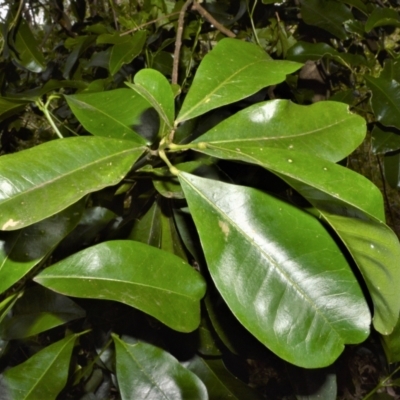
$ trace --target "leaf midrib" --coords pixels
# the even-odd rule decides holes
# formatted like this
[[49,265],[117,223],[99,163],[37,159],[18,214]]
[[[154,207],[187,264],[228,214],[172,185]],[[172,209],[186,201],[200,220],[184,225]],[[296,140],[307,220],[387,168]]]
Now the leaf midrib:
[[111,115],[106,113],[99,108],[97,108],[89,103],[80,100],[73,96],[64,96],[68,99],[72,99],[72,102],[75,102],[81,110],[84,109],[90,109],[91,111],[98,112],[109,119],[116,123],[118,125],[129,131],[132,135],[131,137],[137,139],[133,142],[143,145],[147,142],[133,130],[126,125],[125,125]]
[[42,276],[38,275],[36,280],[56,279],[61,280],[77,279],[82,281],[91,280],[95,282],[97,281],[104,282],[111,282],[121,284],[126,284],[134,286],[143,287],[149,288],[157,290],[161,292],[166,292],[174,295],[192,300],[197,300],[197,298],[191,296],[186,294],[177,292],[171,289],[165,289],[157,286],[129,281],[130,280],[116,279],[108,278],[93,276],[67,275],[69,276],[57,275],[53,275],[47,274]]
[[[10,201],[15,201],[18,197],[26,195],[36,190],[39,190],[45,186],[53,184],[53,183],[68,177],[69,175],[74,174],[85,169],[94,165],[97,163],[102,163],[106,161],[111,158],[124,155],[124,153],[134,152],[138,150],[144,151],[146,147],[142,146],[144,147],[139,147],[127,149],[117,153],[113,153],[113,154],[100,159],[96,159],[96,161],[83,165],[62,175],[58,175],[52,179],[48,180],[37,185],[33,186],[26,190],[18,192],[13,196],[9,197],[3,201],[0,201],[0,207]],[[83,191],[82,197],[88,192]]]
[[[332,325],[330,321],[326,319],[326,318],[315,305],[311,298],[310,298],[300,289],[296,283],[292,281],[285,271],[280,268],[279,264],[261,249],[259,245],[254,242],[246,233],[242,231],[237,224],[233,222],[231,218],[226,218],[231,222],[232,226],[236,228],[237,231],[241,232],[247,238],[249,242],[253,243],[259,250],[263,254],[265,254],[266,258],[270,260],[277,270],[279,270],[289,283],[293,283],[293,286],[297,291],[310,305],[314,309],[316,314],[320,315],[321,317],[332,330],[340,339],[341,344],[343,344],[343,340],[341,336],[338,332]],[[186,183],[187,181],[193,189],[205,200],[220,214],[220,209],[199,191],[185,178]],[[183,176],[180,174],[181,178]]]
[[262,60],[259,60],[250,64],[245,64],[247,65],[238,70],[231,75],[225,79],[210,92],[203,98],[199,101],[182,115],[177,118],[175,123],[177,124],[185,120],[187,115],[190,115],[191,112],[197,108],[204,104],[207,99],[211,99],[211,98],[215,92],[216,93],[222,86],[226,85],[228,81],[233,79],[233,77],[237,75],[246,69],[250,67],[259,63],[268,62],[272,61],[271,60],[266,59]]

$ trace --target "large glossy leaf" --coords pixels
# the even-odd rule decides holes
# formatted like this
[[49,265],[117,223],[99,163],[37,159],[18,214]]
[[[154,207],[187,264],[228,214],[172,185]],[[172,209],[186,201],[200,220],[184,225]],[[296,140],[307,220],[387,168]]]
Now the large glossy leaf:
[[118,301],[139,309],[151,315],[175,330],[186,332],[192,331],[198,327],[200,320],[200,309],[199,300],[204,296],[206,285],[201,275],[175,255],[160,250],[142,243],[127,240],[105,242],[84,250],[65,259],[46,269],[35,277],[35,281],[48,288],[63,294],[76,297],[113,300]]
[[74,114],[87,131],[97,136],[101,136],[119,139],[126,139],[141,144],[146,143],[146,140],[135,131],[135,127],[139,126],[141,122],[141,117],[146,110],[150,108],[150,104],[140,96],[131,90],[127,89],[118,89],[110,91],[65,96],[67,102]]
[[225,38],[220,41],[211,52],[204,57],[197,71],[192,85],[185,99],[175,124],[195,117],[218,107],[238,101],[255,93],[266,86],[273,85],[284,81],[287,75],[299,69],[302,65],[294,62],[271,60],[269,56],[259,47],[254,44],[234,39]]
[[20,230],[9,232],[0,232],[0,294],[8,289],[22,278],[46,256],[67,234],[73,230],[79,221],[83,212],[84,202],[80,201],[57,214]]
[[346,21],[352,20],[353,16],[349,8],[344,4],[339,3],[333,0],[301,0],[301,15],[305,23],[316,26],[329,32],[340,39],[346,39],[347,35],[342,23]]
[[364,76],[368,87],[372,92],[371,104],[377,120],[378,121],[387,126],[392,126],[400,128],[400,84],[395,80],[388,80],[381,77],[377,78],[367,75]]
[[9,369],[2,374],[0,378],[0,391],[2,400],[36,400],[41,399],[52,400],[56,398],[65,385],[67,381],[70,359],[74,344],[76,339],[80,334],[74,334],[54,343],[40,351],[23,363]]
[[171,86],[166,78],[159,72],[153,69],[143,69],[136,74],[134,78],[134,84],[125,83],[131,88],[139,94],[150,103],[155,110],[156,110],[164,124],[161,134],[168,134],[173,128],[173,123],[175,116],[175,110],[174,95]]
[[203,147],[214,146],[224,147],[226,149],[238,149],[245,152],[247,147],[256,147],[261,148],[265,147],[286,149],[313,154],[330,161],[337,162],[345,157],[359,146],[364,138],[366,133],[365,120],[359,116],[349,113],[347,105],[337,102],[319,102],[309,106],[300,106],[285,100],[274,100],[253,105],[225,120],[197,139],[192,143],[205,143]]
[[0,324],[0,336],[2,339],[11,340],[29,337],[76,319],[85,317],[86,312],[69,298],[46,289],[40,286],[36,286],[25,291],[24,295],[19,299],[13,308],[13,312],[12,317]]
[[229,307],[241,323],[255,336],[280,357],[294,364],[309,368],[321,367],[331,364],[343,350],[346,343],[359,343],[368,336],[370,320],[369,310],[357,281],[341,250],[319,221],[310,215],[280,200],[254,189],[208,180],[180,172],[179,176],[192,214],[199,233],[209,269],[216,286]]
[[43,72],[45,68],[45,60],[43,54],[39,51],[38,46],[33,33],[24,19],[20,19],[18,25],[15,29],[14,35],[11,47],[15,51],[14,62],[15,62],[27,70],[37,73]]
[[111,51],[110,62],[109,67],[111,75],[115,75],[120,69],[123,65],[132,62],[141,52],[146,41],[147,34],[145,30],[142,30],[135,33],[132,38],[130,35],[121,37],[123,39],[120,43],[116,43],[113,47]]
[[[374,302],[374,325],[377,330],[384,334],[390,333],[397,320],[397,316],[400,311],[400,298],[395,294],[397,283],[400,279],[400,271],[397,267],[397,261],[400,256],[400,244],[392,231],[384,223],[385,219],[383,199],[381,194],[377,187],[364,177],[345,168],[310,155],[301,154],[290,150],[263,148],[247,148],[243,151],[211,147],[201,151],[221,158],[234,159],[248,162],[259,165],[275,173],[288,183],[320,211],[322,215],[337,233],[349,250],[362,273]],[[360,197],[360,193],[368,194]],[[335,216],[334,214],[342,215],[343,217]],[[382,287],[388,288],[382,291]]]
[[184,363],[185,367],[194,373],[200,378],[207,388],[210,399],[243,400],[259,400],[263,397],[230,373],[220,359],[213,359],[205,360],[198,356],[196,356],[189,361]]
[[122,400],[135,400],[139,399],[154,400],[208,400],[207,390],[203,383],[196,375],[185,368],[172,356],[168,353],[157,347],[141,342],[133,344],[129,344],[120,339],[115,335],[112,336],[116,347],[116,360],[117,378]]
[[55,140],[18,153],[2,156],[0,160],[0,230],[15,230],[32,224],[53,215],[69,206],[89,193],[116,184],[121,180],[144,151],[144,147],[138,147],[135,142],[96,137],[79,137]]
[[[351,215],[367,214],[380,221],[385,221],[384,205],[381,193],[377,187],[365,177],[346,168],[310,154],[301,153],[293,150],[264,147],[225,148],[223,144],[217,145],[207,143],[206,147],[198,151],[223,159],[239,160],[258,165],[277,174],[288,182],[314,205],[318,204],[318,208],[337,211]],[[368,196],[360,196],[360,193],[368,193]]]

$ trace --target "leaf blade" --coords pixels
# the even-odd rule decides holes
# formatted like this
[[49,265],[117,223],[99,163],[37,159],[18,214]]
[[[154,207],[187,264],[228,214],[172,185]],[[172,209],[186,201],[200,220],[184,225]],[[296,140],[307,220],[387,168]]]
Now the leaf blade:
[[[287,75],[299,69],[302,64],[286,61],[272,61],[265,52],[256,45],[233,39],[225,38],[209,53],[203,59],[197,71],[193,82],[176,120],[176,124],[200,115],[215,108],[237,101],[253,94],[264,87],[282,82]],[[234,85],[234,90],[230,89],[229,85]]]
[[[204,295],[206,287],[203,278],[186,263],[174,255],[144,244],[132,241],[117,240],[103,243],[84,250],[69,257],[48,268],[35,277],[35,281],[44,286],[65,295],[86,298],[104,299],[118,301],[145,312],[154,317],[173,329],[184,332],[190,332],[198,327],[200,320],[200,308],[199,301]],[[127,268],[127,260],[133,264],[135,268]],[[161,304],[168,304],[168,307],[160,307]]]
[[[243,325],[266,346],[285,360],[303,367],[314,368],[329,365],[342,351],[345,343],[361,342],[368,334],[370,314],[361,290],[344,256],[333,240],[317,220],[288,204],[252,189],[208,180],[181,173],[179,177],[200,236],[211,275],[219,291],[231,310]],[[306,231],[314,233],[307,239]],[[292,226],[290,231],[281,226]],[[259,204],[269,204],[261,209]],[[335,302],[327,301],[334,296]],[[302,243],[294,247],[293,243]]]
[[121,180],[145,149],[130,141],[126,141],[95,137],[77,137],[48,142],[24,151],[1,157],[0,162],[0,168],[2,172],[0,179],[0,230],[15,230],[32,224],[57,213],[80,199],[89,193],[117,183]]
[[116,348],[117,377],[121,393],[122,400],[132,400],[139,399],[144,397],[149,400],[167,399],[174,400],[185,400],[189,399],[204,400],[208,399],[207,391],[201,380],[194,374],[185,368],[173,357],[163,350],[149,344],[141,342],[134,344],[128,344],[114,334],[112,335]]

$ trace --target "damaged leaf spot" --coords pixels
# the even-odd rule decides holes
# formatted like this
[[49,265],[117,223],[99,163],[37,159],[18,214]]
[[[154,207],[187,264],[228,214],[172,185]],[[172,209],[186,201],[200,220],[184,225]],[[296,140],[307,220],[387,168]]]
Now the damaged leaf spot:
[[218,220],[218,224],[222,231],[225,237],[225,239],[227,239],[230,233],[230,229],[228,223],[225,222],[220,220],[219,222]]

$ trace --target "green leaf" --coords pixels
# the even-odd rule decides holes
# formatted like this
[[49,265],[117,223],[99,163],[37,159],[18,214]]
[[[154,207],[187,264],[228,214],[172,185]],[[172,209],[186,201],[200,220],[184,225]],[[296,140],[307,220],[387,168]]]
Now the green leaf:
[[384,171],[385,177],[387,181],[391,187],[396,189],[400,188],[400,153],[396,151],[396,153],[388,155],[389,154],[385,155],[384,160]]
[[183,364],[186,368],[196,374],[200,378],[207,388],[210,399],[255,400],[259,400],[263,397],[230,373],[220,359],[212,359],[206,360],[198,356],[196,356],[189,361]]
[[17,27],[13,31],[14,35],[13,40],[12,47],[15,53],[13,59],[17,64],[30,71],[36,73],[44,72],[46,62],[42,53],[38,48],[38,44],[33,33],[24,19],[21,18]]
[[364,0],[338,0],[341,2],[349,5],[356,8],[366,14],[368,13],[368,9],[366,5],[365,3],[364,5]]
[[67,59],[64,66],[63,72],[63,76],[65,79],[69,79],[71,72],[79,59],[80,55],[95,41],[95,36],[91,35],[81,35],[74,38],[69,38],[65,40],[64,45],[67,49],[72,49],[72,50]]
[[24,101],[20,101],[8,98],[2,97],[0,97],[0,121],[11,116],[16,114],[24,110],[28,102]]
[[204,179],[180,172],[179,176],[200,237],[210,273],[218,290],[235,316],[254,336],[280,357],[294,364],[308,368],[318,368],[331,364],[342,352],[346,343],[361,343],[369,334],[370,314],[362,292],[342,251],[317,219],[287,203],[254,189]]
[[334,368],[330,367],[323,369],[305,369],[296,367],[288,364],[286,370],[291,383],[295,390],[296,398],[298,400],[337,400],[337,382],[336,375],[334,372]]
[[365,32],[369,32],[376,27],[390,25],[400,27],[400,22],[399,13],[393,9],[389,8],[375,8],[371,14],[369,15],[368,19],[365,23]]
[[139,399],[154,400],[208,400],[207,390],[201,380],[194,374],[182,366],[173,356],[159,348],[149,344],[141,342],[133,344],[129,344],[119,339],[116,335],[112,334],[116,349],[116,362],[117,378],[122,400],[135,400]]
[[[384,224],[385,218],[383,199],[379,189],[366,178],[345,168],[310,155],[305,156],[290,150],[263,148],[246,148],[242,151],[213,146],[209,147],[208,143],[206,149],[200,150],[205,153],[219,158],[240,160],[258,165],[275,173],[283,179],[320,211],[322,215],[337,233],[347,247],[361,271],[369,290],[375,307],[374,326],[380,332],[386,334],[392,330],[400,309],[400,299],[395,295],[397,283],[400,279],[400,273],[395,260],[400,257],[400,246],[393,232]],[[331,214],[340,214],[352,218],[342,219]],[[347,225],[351,226],[350,231]]]
[[399,318],[395,327],[391,334],[383,336],[381,338],[383,346],[388,362],[391,363],[400,362],[400,318]]
[[289,149],[294,151],[310,153],[324,159],[335,162],[344,158],[358,147],[364,139],[366,132],[365,119],[349,112],[347,105],[337,102],[324,101],[316,103],[310,106],[301,106],[286,100],[273,100],[253,105],[237,113],[225,120],[197,139],[192,143],[204,143],[203,147],[216,146],[245,152],[247,148],[263,147]]
[[40,351],[21,364],[9,369],[2,374],[0,378],[0,391],[3,400],[34,400],[41,399],[52,400],[56,398],[67,382],[70,359],[76,338],[82,334],[84,333],[69,336],[59,341],[54,343]]
[[400,279],[400,272],[397,263],[400,258],[400,245],[398,239],[391,229],[382,222],[370,221],[330,214],[322,211],[322,215],[335,231],[346,246],[354,259],[362,274],[371,296],[374,306],[373,324],[375,329],[384,335],[390,334],[397,322],[400,311],[400,298],[398,294],[398,283]]
[[35,281],[52,290],[70,296],[118,301],[141,310],[151,315],[173,329],[184,332],[190,332],[198,327],[200,320],[200,308],[199,301],[204,295],[206,287],[204,280],[195,270],[177,256],[138,242],[126,240],[105,242],[84,250],[65,259],[46,269],[34,278]]
[[51,141],[18,153],[2,156],[0,160],[0,168],[2,172],[0,178],[0,230],[16,230],[32,224],[53,215],[79,200],[87,194],[118,183],[125,175],[144,151],[144,147],[138,147],[135,142],[96,137],[78,137]]
[[[384,204],[380,190],[370,181],[360,174],[341,166],[309,154],[305,158],[304,154],[291,150],[263,147],[246,148],[242,150],[229,148],[225,149],[223,145],[217,146],[207,144],[206,148],[199,150],[217,158],[239,160],[258,165],[275,173],[284,179],[305,197],[310,202],[321,210],[343,210],[349,215],[360,215],[364,218],[364,213],[380,221],[385,221]],[[368,193],[368,196],[360,196],[360,193]]]
[[36,286],[25,291],[24,295],[17,302],[13,308],[13,313],[12,317],[3,322],[0,326],[0,338],[7,340],[21,339],[32,336],[61,325],[73,320],[85,317],[85,311],[70,299],[66,297],[46,289],[40,286]]
[[316,26],[329,32],[338,38],[343,40],[347,38],[347,34],[343,26],[343,22],[354,19],[350,9],[345,5],[333,0],[301,0],[301,15],[305,23],[311,25]]
[[325,56],[330,58],[339,63],[351,69],[352,65],[357,65],[366,64],[365,58],[361,56],[349,53],[341,53],[337,51],[332,47],[325,43],[311,43],[299,41],[288,50],[286,59],[299,62],[306,62],[310,60],[315,61],[319,60]]
[[157,248],[161,247],[162,228],[161,223],[161,210],[157,202],[155,201],[147,212],[143,215],[141,219],[136,222],[135,223],[129,235],[128,239],[129,239],[144,243]]
[[395,151],[400,149],[400,135],[396,132],[385,129],[386,130],[382,129],[379,125],[375,125],[373,129],[371,134],[372,140],[372,150],[373,154],[384,154],[390,152]]
[[377,78],[367,75],[364,76],[368,87],[372,92],[371,104],[376,120],[387,126],[392,126],[400,128],[400,83],[394,80],[387,80],[381,77]]
[[135,127],[141,123],[141,117],[146,110],[150,108],[150,104],[140,96],[128,89],[117,89],[111,91],[73,95],[65,95],[67,102],[74,114],[87,131],[97,136],[111,137],[118,139],[126,139],[141,144],[145,144],[146,140],[135,131]]
[[53,216],[34,224],[20,230],[9,232],[0,232],[0,293],[4,292],[26,275],[30,271],[53,250],[58,243],[70,232],[75,228],[81,217],[84,205],[84,201],[80,201]]
[[129,87],[135,91],[147,101],[158,113],[165,126],[161,128],[161,134],[164,135],[169,133],[173,128],[173,123],[175,115],[174,93],[173,92],[171,86],[166,78],[159,72],[153,69],[143,69],[136,74],[134,78],[134,84],[126,83]]
[[185,99],[177,119],[176,124],[203,114],[213,109],[238,101],[255,93],[264,87],[280,83],[285,80],[287,74],[293,73],[300,68],[302,64],[286,61],[279,61],[273,60],[257,45],[234,39],[225,38],[218,43],[213,50],[204,57],[197,71],[192,85]]
[[121,68],[124,64],[128,64],[134,60],[141,52],[146,41],[146,37],[147,35],[146,30],[137,31],[133,36],[129,35],[122,37],[124,40],[120,43],[115,44],[112,48],[111,53],[109,66],[110,74],[114,76]]

